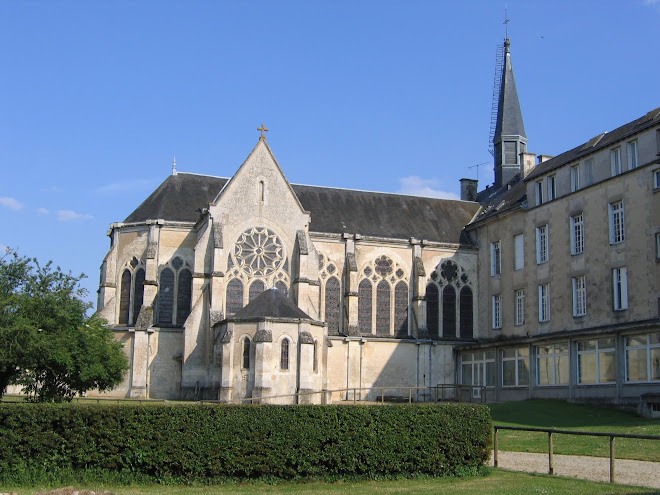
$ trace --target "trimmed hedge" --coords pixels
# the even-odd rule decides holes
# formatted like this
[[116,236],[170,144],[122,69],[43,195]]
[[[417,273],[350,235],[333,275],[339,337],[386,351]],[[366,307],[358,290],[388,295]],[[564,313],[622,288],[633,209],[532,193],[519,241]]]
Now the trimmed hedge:
[[132,482],[193,483],[215,483],[232,480],[243,480],[375,478],[428,475],[445,476],[476,473],[488,458],[492,426],[489,408],[482,406],[453,404],[424,406],[224,406],[204,405],[182,406],[121,406],[62,404],[3,404],[0,408],[0,483],[35,483],[69,479]]

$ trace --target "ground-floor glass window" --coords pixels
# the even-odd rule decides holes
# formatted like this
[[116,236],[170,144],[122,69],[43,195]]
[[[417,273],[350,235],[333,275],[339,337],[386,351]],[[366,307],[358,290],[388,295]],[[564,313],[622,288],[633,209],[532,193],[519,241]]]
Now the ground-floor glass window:
[[578,383],[583,384],[614,383],[616,378],[615,340],[613,336],[609,338],[597,339],[577,342],[577,355]]
[[502,385],[506,387],[509,386],[529,386],[529,351],[527,347],[515,348],[502,350]]
[[654,333],[650,334],[625,336],[626,366],[626,382],[660,381],[660,333]]
[[461,355],[461,382],[463,385],[484,386],[495,386],[495,350],[490,351],[467,353]]
[[537,377],[537,385],[564,385],[569,383],[569,349],[568,342],[562,342],[550,344],[536,346]]

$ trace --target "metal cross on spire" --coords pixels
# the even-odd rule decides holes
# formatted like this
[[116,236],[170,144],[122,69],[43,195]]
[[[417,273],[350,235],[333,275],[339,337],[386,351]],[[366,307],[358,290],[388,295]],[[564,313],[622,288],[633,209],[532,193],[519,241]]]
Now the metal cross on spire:
[[257,130],[261,131],[261,134],[260,139],[264,139],[265,141],[265,136],[264,132],[266,132],[270,130],[264,126],[266,125],[262,123],[261,127],[257,128]]
[[506,5],[505,8],[505,19],[503,23],[505,26],[505,38],[508,38],[508,24],[510,20],[508,17],[508,11]]

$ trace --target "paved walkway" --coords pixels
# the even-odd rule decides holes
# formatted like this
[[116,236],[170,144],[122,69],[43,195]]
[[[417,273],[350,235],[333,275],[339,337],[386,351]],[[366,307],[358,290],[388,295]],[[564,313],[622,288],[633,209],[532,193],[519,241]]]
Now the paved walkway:
[[[598,481],[609,482],[609,458],[565,455],[554,454],[553,459],[555,475]],[[622,459],[616,459],[615,464],[615,483],[656,488],[660,489],[660,462],[641,461]],[[498,464],[500,468],[508,470],[529,472],[548,473],[548,454],[498,451]],[[493,466],[493,458],[491,454],[490,466]]]

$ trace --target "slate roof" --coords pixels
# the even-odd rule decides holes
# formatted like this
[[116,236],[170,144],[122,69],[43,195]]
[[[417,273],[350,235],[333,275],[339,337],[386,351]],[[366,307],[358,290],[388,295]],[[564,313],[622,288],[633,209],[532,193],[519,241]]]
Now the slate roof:
[[301,319],[312,320],[312,318],[299,308],[281,292],[276,287],[265,291],[227,320],[246,320],[258,318],[270,318]]
[[502,73],[502,77],[499,96],[497,122],[494,139],[496,142],[502,135],[509,136],[521,136],[526,137],[520,104],[517,92],[509,48],[509,40],[508,37],[505,41],[504,69]]
[[[471,244],[462,228],[473,218],[479,207],[477,203],[461,201],[392,194],[292,184],[292,188],[305,209],[311,212],[310,231],[315,232],[340,234],[346,232],[378,237],[405,239],[412,237],[440,242]],[[150,219],[163,219],[173,221],[195,222],[200,219],[200,208],[205,208],[213,201],[228,179],[180,172],[169,177],[134,211],[125,219],[124,223],[143,222]]]
[[660,106],[639,118],[621,126],[618,128],[595,137],[585,143],[552,158],[534,167],[524,180],[528,181],[578,159],[583,156],[590,154],[600,149],[608,147],[621,140],[646,128],[660,123]]

